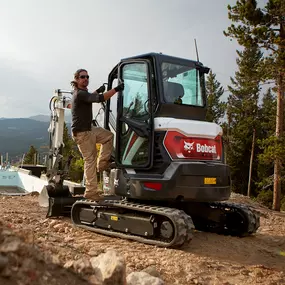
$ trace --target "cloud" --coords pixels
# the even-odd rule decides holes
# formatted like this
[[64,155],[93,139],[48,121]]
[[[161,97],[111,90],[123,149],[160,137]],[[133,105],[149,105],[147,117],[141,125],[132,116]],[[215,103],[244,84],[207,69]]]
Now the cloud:
[[90,90],[94,90],[107,80],[109,72],[122,58],[153,51],[192,59],[196,59],[194,37],[198,43],[200,60],[217,74],[217,78],[225,87],[236,66],[235,60],[237,44],[224,37],[222,32],[230,23],[227,17],[227,4],[235,4],[234,0],[227,1],[223,0],[216,1],[204,0],[199,1],[187,0],[174,1],[170,0],[156,1],[149,0],[141,1],[126,0],[122,1],[112,0],[108,1],[94,0],[86,0],[82,3],[77,0],[51,0],[47,1],[29,0],[10,0],[1,5],[0,16],[0,32],[1,36],[0,55],[1,97],[6,97],[5,106],[0,108],[0,116],[14,117],[29,116],[41,113],[48,113],[48,103],[53,94],[54,89],[71,89],[69,84],[75,70],[79,68],[86,68],[90,75]]
[[48,103],[49,97],[48,91],[51,87],[48,81],[44,80],[41,80],[31,73],[21,68],[21,62],[0,59],[0,76],[1,80],[0,99],[1,104],[0,117],[25,117],[36,114],[43,113],[48,113]]

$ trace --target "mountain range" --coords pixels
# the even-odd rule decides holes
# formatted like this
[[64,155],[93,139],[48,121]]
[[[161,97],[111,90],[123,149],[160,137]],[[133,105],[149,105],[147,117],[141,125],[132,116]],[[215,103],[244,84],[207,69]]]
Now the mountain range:
[[[0,154],[4,156],[8,153],[10,160],[20,160],[24,153],[28,152],[31,145],[32,145],[38,150],[40,154],[47,154],[49,149],[49,134],[48,130],[50,122],[50,117],[46,115],[39,115],[26,118],[0,118]],[[70,124],[71,118],[67,114],[65,120],[69,129],[70,129]]]
[[[41,115],[37,115],[29,117],[28,119],[30,119],[42,122],[50,122],[50,116],[46,115],[45,115],[39,114]],[[65,114],[65,122],[67,123],[71,123],[71,114]]]

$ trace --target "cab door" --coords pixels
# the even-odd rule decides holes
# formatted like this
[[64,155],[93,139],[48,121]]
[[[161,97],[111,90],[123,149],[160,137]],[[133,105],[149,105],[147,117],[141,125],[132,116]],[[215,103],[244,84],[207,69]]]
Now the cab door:
[[151,86],[152,74],[151,66],[149,60],[129,60],[120,64],[118,71],[118,79],[124,81],[125,87],[123,91],[118,93],[117,110],[116,150],[116,163],[117,167],[140,169],[148,169],[152,167],[153,161],[154,138],[153,131],[153,123],[152,100],[152,90]]

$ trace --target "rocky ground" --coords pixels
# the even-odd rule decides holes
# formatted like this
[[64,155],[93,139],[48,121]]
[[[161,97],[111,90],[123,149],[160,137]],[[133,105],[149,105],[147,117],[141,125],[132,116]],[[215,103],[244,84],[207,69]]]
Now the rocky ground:
[[0,196],[0,284],[6,285],[43,284],[79,284],[99,284],[93,266],[97,262],[96,257],[105,252],[118,253],[119,259],[123,258],[126,265],[126,274],[139,271],[145,271],[159,278],[144,284],[162,284],[160,278],[167,284],[171,285],[208,284],[272,284],[270,285],[285,284],[285,213],[277,213],[260,206],[245,197],[235,195],[232,200],[238,202],[249,203],[261,212],[261,227],[254,236],[243,238],[232,237],[200,232],[195,232],[192,242],[184,250],[165,249],[120,239],[112,238],[90,232],[74,227],[68,218],[54,219],[45,219],[46,209],[39,207],[37,197],[33,196],[15,197]]

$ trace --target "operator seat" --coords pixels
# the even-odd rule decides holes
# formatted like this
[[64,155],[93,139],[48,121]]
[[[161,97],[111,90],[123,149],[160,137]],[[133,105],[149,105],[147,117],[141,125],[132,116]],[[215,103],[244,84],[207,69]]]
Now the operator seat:
[[182,98],[184,95],[184,89],[183,85],[178,83],[172,82],[165,82],[163,83],[164,91],[164,98],[167,103],[171,103],[182,104]]

